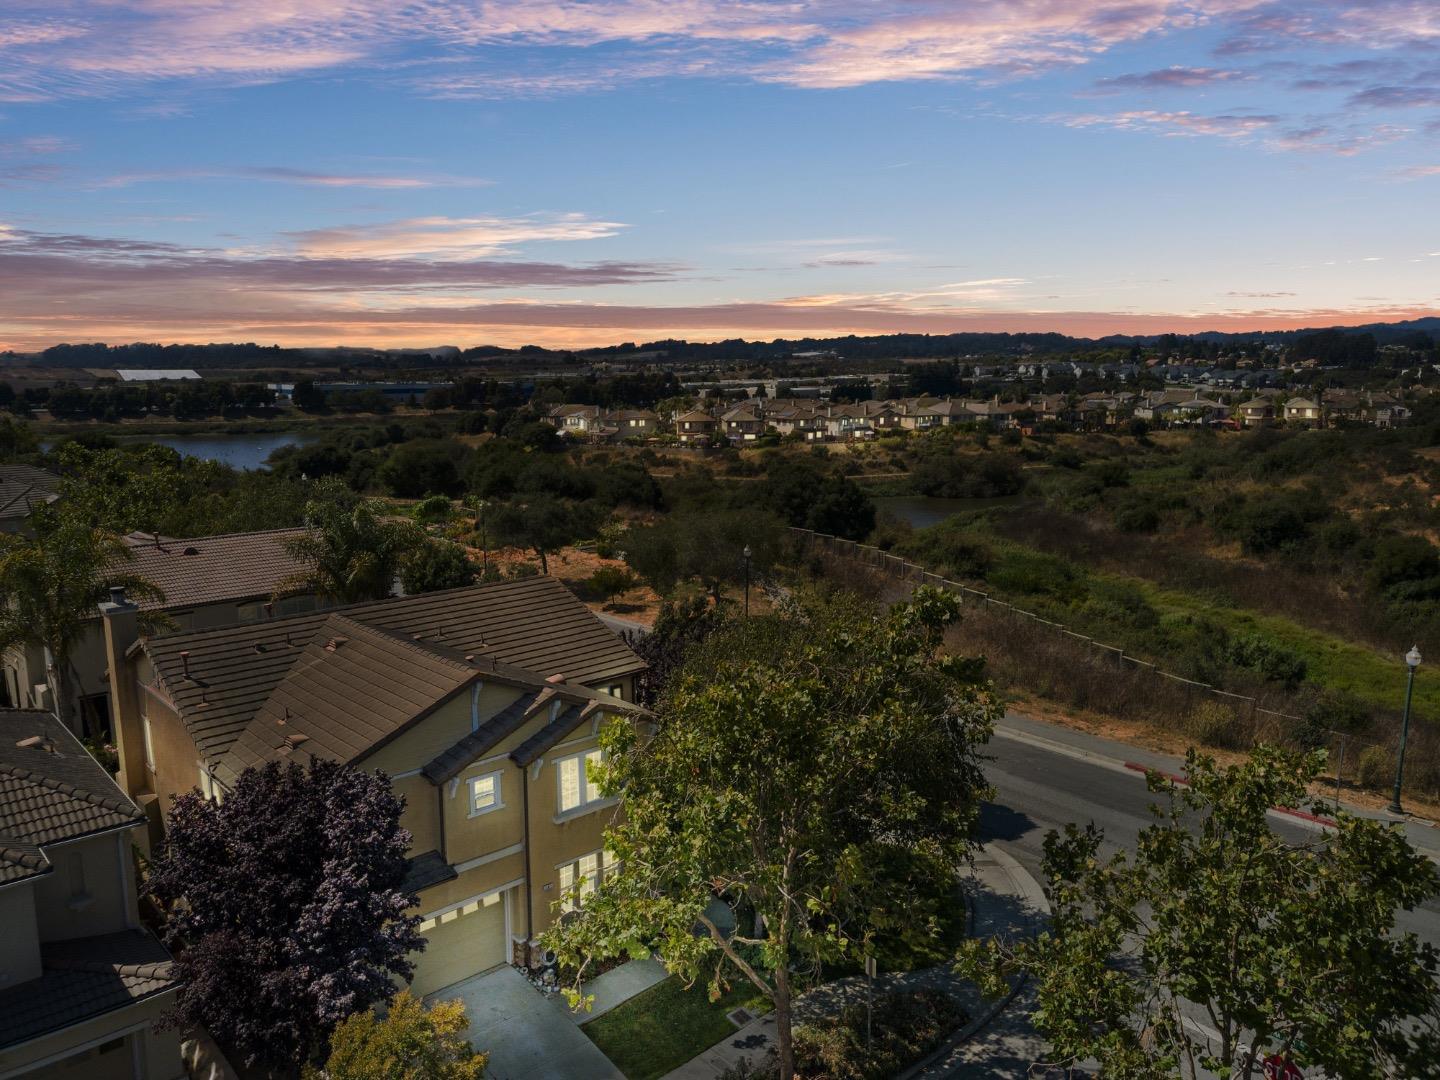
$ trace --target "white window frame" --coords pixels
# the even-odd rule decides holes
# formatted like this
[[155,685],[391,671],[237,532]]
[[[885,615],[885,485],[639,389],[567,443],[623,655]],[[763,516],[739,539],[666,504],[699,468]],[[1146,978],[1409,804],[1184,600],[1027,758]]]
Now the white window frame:
[[[605,760],[601,748],[592,748],[555,759],[558,815],[564,816],[581,814],[611,801],[600,793],[599,785],[589,778],[587,765],[592,759],[597,763]],[[577,801],[568,807],[565,803],[565,774],[567,766],[574,764],[578,768],[577,787]]]
[[[495,771],[468,778],[466,782],[468,817],[473,818],[487,814],[504,807],[503,794],[503,771]],[[476,807],[476,789],[485,781],[493,781],[493,800],[489,805]]]
[[148,714],[142,714],[142,734],[145,763],[147,768],[151,773],[155,772],[151,721]]
[[[580,855],[556,865],[557,883],[561,895],[560,908],[563,914],[574,911],[606,881],[610,880],[619,871],[619,862],[608,849],[598,849]],[[571,894],[577,881],[581,882],[578,901]],[[582,865],[592,859],[594,868],[582,871]]]

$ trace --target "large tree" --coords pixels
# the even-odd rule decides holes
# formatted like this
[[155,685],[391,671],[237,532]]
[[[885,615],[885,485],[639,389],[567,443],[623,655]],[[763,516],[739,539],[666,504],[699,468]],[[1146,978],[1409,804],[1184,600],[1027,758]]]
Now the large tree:
[[670,515],[655,524],[630,530],[624,539],[625,560],[661,594],[670,594],[680,582],[697,578],[719,604],[724,585],[742,586],[747,572],[746,548],[750,552],[748,570],[753,578],[768,571],[780,557],[783,540],[782,526],[772,515],[758,510],[720,510]]
[[313,592],[338,604],[378,599],[391,595],[404,562],[424,541],[424,533],[410,521],[387,519],[378,503],[355,496],[342,482],[328,477],[317,483],[314,497],[307,503],[305,514],[307,531],[286,543],[289,553],[306,564],[306,569],[281,582],[276,593]]
[[0,652],[10,648],[37,647],[43,650],[57,717],[76,730],[71,656],[84,631],[95,621],[97,605],[108,598],[111,587],[121,587],[134,600],[164,600],[159,587],[127,569],[135,554],[120,536],[92,526],[71,509],[38,505],[30,519],[33,536],[0,534]]
[[207,800],[195,791],[177,797],[168,816],[165,842],[153,864],[147,887],[167,913],[166,939],[177,949],[176,969],[181,985],[171,1020],[184,1025],[202,1025],[249,1066],[280,1068],[303,1064],[345,1018],[391,998],[395,978],[408,979],[414,968],[407,955],[425,946],[415,916],[405,914],[417,899],[402,890],[410,835],[399,825],[404,803],[384,776],[314,759],[307,768],[293,762],[244,771],[222,801]]
[[542,574],[549,574],[548,555],[589,533],[593,534],[600,522],[593,507],[584,503],[576,503],[546,495],[534,495],[517,498],[501,504],[491,511],[489,524],[501,541],[515,546],[534,550],[539,560]]
[[[582,974],[596,956],[653,948],[671,969],[720,989],[735,978],[747,980],[775,1004],[782,1078],[793,1076],[792,1002],[827,962],[854,961],[881,935],[906,922],[911,873],[926,876],[938,859],[954,868],[965,858],[985,787],[977,749],[989,734],[999,706],[977,679],[978,664],[940,653],[943,630],[958,614],[953,597],[924,588],[911,601],[883,613],[854,598],[804,598],[783,612],[741,621],[708,639],[661,697],[653,734],[616,724],[604,733],[609,762],[598,770],[602,790],[624,795],[625,815],[605,836],[619,869],[548,937],[566,964]],[[735,909],[738,927],[732,934],[714,915],[710,903],[718,895]]]
[[1036,985],[1035,1021],[1062,1067],[1094,1058],[1105,1076],[1123,1080],[1262,1076],[1265,1056],[1277,1055],[1342,1080],[1389,1076],[1440,1077],[1440,1030],[1436,1026],[1440,957],[1434,947],[1395,930],[1396,910],[1412,908],[1436,893],[1440,878],[1431,862],[1411,849],[1397,826],[1340,813],[1335,828],[1295,842],[1274,832],[1268,816],[1271,806],[1301,806],[1323,766],[1324,752],[1302,755],[1262,747],[1242,764],[1224,767],[1192,750],[1182,785],[1152,773],[1149,788],[1169,801],[1141,836],[1135,854],[1101,858],[1102,833],[1093,826],[1046,837],[1044,863],[1053,914],[1049,931],[1021,944],[970,942],[962,952],[960,965],[995,993],[1003,991],[1003,976],[1025,971]]

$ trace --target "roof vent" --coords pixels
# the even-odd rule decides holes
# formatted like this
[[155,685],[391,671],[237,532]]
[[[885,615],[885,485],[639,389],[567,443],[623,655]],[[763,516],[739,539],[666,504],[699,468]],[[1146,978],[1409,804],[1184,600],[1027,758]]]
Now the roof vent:
[[187,678],[191,677],[189,662],[189,658],[190,654],[188,650],[182,650],[178,653],[182,663],[183,675]]
[[335,652],[349,641],[347,637],[338,636],[328,640],[325,647],[328,652]]
[[263,653],[267,651],[266,645],[262,641],[257,641],[253,643],[253,648],[256,653]]
[[26,749],[36,749],[53,754],[57,752],[53,741],[44,736],[36,735],[16,741],[17,748]]
[[124,586],[114,585],[109,588],[110,602],[117,606],[122,606],[127,603]]
[[302,733],[293,733],[284,735],[284,749],[287,751],[292,751],[298,748],[307,741],[310,737]]
[[549,675],[545,681],[550,684],[560,684],[566,682],[564,674],[560,673]]
[[195,556],[200,554],[199,549],[192,546],[187,546],[182,553],[185,556]]

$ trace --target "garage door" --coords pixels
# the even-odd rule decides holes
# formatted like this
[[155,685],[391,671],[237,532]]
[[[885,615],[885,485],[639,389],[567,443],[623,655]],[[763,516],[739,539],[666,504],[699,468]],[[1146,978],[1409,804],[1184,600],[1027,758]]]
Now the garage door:
[[473,901],[434,920],[426,919],[421,930],[428,942],[426,950],[417,957],[415,973],[411,983],[411,994],[423,996],[508,961],[505,928],[505,893],[488,898],[492,902]]

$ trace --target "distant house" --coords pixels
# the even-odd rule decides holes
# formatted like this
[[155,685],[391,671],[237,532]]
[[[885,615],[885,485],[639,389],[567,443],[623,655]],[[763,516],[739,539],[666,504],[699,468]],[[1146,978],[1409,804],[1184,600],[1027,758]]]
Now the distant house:
[[618,438],[647,437],[656,434],[659,428],[659,416],[649,409],[622,409],[614,411],[607,415],[606,420],[609,426],[614,428]]
[[720,427],[726,437],[732,442],[741,443],[755,441],[765,432],[765,422],[752,405],[746,404],[725,412],[720,418]]
[[1263,426],[1274,421],[1276,413],[1274,404],[1266,398],[1256,398],[1238,405],[1234,412],[1235,417],[1243,427],[1250,428]]
[[59,499],[60,477],[44,469],[27,465],[2,465],[0,469],[0,533],[19,533],[25,531],[30,516],[37,506],[53,503]]
[[1412,414],[1408,407],[1390,395],[1377,393],[1371,395],[1368,405],[1363,411],[1363,415],[1376,427],[1385,428],[1400,426],[1408,422]]
[[676,420],[676,433],[681,443],[689,445],[704,445],[710,442],[717,430],[717,421],[710,413],[697,409],[682,413]]
[[1315,425],[1320,423],[1322,416],[1322,411],[1320,403],[1314,399],[1302,397],[1294,397],[1286,401],[1283,407],[1283,418],[1288,423],[1307,425]]
[[175,980],[168,951],[140,924],[133,844],[146,825],[145,816],[75,738],[46,712],[0,709],[0,1077],[173,1080],[186,1077],[177,1031],[156,1032],[158,1017],[174,1004]]
[[593,405],[568,404],[555,406],[546,418],[564,434],[576,436],[587,436],[597,431],[602,425],[602,412],[599,406]]
[[646,664],[611,630],[554,578],[535,577],[341,607],[241,626],[139,638],[136,607],[121,601],[103,605],[123,789],[150,817],[152,842],[174,797],[196,786],[208,797],[223,797],[244,769],[274,761],[331,760],[385,773],[405,802],[403,824],[411,836],[407,887],[419,895],[420,931],[429,939],[409,986],[418,995],[430,993],[506,963],[539,961],[536,939],[569,905],[560,900],[576,886],[584,894],[597,889],[615,865],[602,837],[619,804],[601,793],[590,768],[603,758],[598,735],[609,722],[640,722],[649,714],[633,705],[634,680]]
[[[316,607],[316,598],[306,594],[271,600],[281,583],[306,567],[287,552],[287,544],[305,530],[285,529],[185,539],[135,533],[125,538],[135,557],[125,564],[125,570],[153,582],[165,593],[163,601],[144,603],[145,610],[164,615],[181,629],[197,629],[257,622]],[[87,735],[111,731],[103,636],[98,617],[84,632],[71,653],[71,689],[77,695],[82,728]],[[54,708],[44,657],[39,649],[12,649],[0,656],[0,699],[15,707]]]

